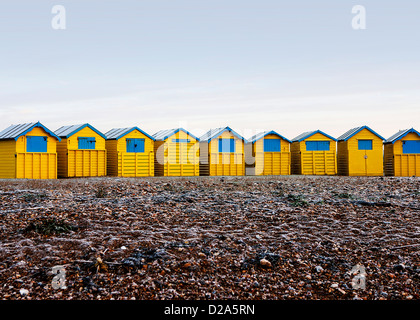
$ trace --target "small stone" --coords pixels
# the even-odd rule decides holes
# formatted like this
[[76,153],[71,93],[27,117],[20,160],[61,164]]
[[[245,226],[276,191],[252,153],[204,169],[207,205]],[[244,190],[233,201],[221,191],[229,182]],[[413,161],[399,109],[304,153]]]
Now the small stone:
[[124,246],[120,246],[122,247],[119,249],[124,250],[126,250],[128,248]]
[[338,288],[338,284],[337,283],[333,283],[332,285],[331,283],[331,288]]
[[198,253],[198,256],[202,258],[205,258],[206,256],[203,252],[199,252],[201,253]]
[[398,264],[393,267],[394,269],[394,270],[398,271],[402,271],[406,268],[404,264],[400,263],[402,264]]
[[321,266],[316,266],[315,268],[316,272],[320,273],[321,272],[324,270]]
[[29,290],[25,289],[20,289],[20,291],[19,291],[22,296],[25,296],[29,294]]
[[260,261],[260,265],[266,267],[270,267],[272,266],[271,262],[265,259],[261,259]]
[[15,266],[18,267],[25,267],[27,263],[26,261],[22,260],[18,262],[18,264],[17,262]]
[[338,291],[343,294],[347,294],[346,293],[343,289],[339,288],[337,288]]

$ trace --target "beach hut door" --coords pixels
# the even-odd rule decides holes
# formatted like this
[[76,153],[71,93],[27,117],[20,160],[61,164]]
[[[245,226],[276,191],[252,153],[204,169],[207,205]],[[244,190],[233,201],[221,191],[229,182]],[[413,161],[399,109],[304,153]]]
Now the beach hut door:
[[373,141],[371,140],[358,140],[358,149],[360,150],[364,150],[364,154],[362,162],[364,165],[364,174],[367,175],[368,175],[369,169],[368,171],[369,165],[369,151],[372,150],[373,150]]

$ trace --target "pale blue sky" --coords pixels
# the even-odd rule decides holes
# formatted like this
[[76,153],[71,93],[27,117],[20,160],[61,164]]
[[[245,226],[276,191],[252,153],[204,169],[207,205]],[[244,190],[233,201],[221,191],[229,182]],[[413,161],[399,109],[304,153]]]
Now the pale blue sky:
[[[414,127],[420,129],[420,2],[409,0],[346,0],[292,1],[270,0],[143,0],[16,1],[0,2],[0,131],[11,124],[40,121],[52,130],[64,125],[89,122],[104,133],[114,127],[139,126],[151,135],[161,129],[183,126],[198,135],[209,129],[228,125],[248,137],[260,130],[276,130],[290,139],[304,131],[319,129],[336,137],[355,126],[368,125],[386,138],[401,129]],[[367,11],[367,29],[355,31],[351,26],[353,5],[364,5]],[[66,8],[66,30],[55,30],[51,27],[52,7],[58,3]]]

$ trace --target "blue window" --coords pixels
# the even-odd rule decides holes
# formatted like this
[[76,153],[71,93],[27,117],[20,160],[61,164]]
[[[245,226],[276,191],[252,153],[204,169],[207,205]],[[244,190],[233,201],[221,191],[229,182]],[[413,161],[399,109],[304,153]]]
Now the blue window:
[[126,139],[126,151],[132,153],[143,153],[145,150],[145,140],[143,139],[133,139],[129,138],[131,139]]
[[47,152],[47,139],[49,139],[45,136],[27,136],[27,152]]
[[190,143],[190,139],[172,139],[172,142],[177,143]]
[[309,151],[329,151],[330,149],[330,141],[306,141],[306,150]]
[[372,140],[358,140],[358,150],[372,150],[373,148],[373,144]]
[[328,141],[318,141],[318,151],[329,151],[330,149],[330,142]]
[[95,145],[96,141],[95,137],[79,137],[78,140],[78,149],[95,149]]
[[219,152],[224,152],[228,153],[235,152],[235,139],[219,139],[218,141]]
[[314,141],[307,141],[306,144],[306,150],[309,151],[317,151],[318,149],[318,142]]
[[264,152],[280,152],[281,150],[280,145],[281,147],[280,139],[264,139]]
[[403,147],[403,154],[420,154],[420,141],[411,140],[413,141],[405,140],[407,141],[402,141]]

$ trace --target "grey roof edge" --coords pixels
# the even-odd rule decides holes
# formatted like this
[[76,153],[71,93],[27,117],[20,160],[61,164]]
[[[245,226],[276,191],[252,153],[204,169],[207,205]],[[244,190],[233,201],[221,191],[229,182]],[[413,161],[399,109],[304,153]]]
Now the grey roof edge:
[[136,126],[132,127],[122,128],[114,128],[110,130],[106,133],[105,134],[107,140],[117,140],[121,138],[135,130],[137,130],[148,137],[154,141],[155,141],[155,138],[150,135],[138,127]]
[[63,126],[57,129],[55,132],[59,137],[64,138],[68,138],[70,137],[79,131],[87,127],[88,127],[100,136],[106,140],[106,136],[101,132],[97,129],[88,123],[84,123],[86,124],[81,124],[73,125]]
[[200,139],[190,132],[183,128],[174,128],[172,129],[164,129],[159,131],[152,135],[152,136],[155,140],[156,141],[163,141],[170,137],[171,136],[179,132],[180,131],[182,131],[192,137],[198,142],[200,141]]
[[243,140],[245,144],[246,142],[247,144],[247,139],[228,126],[224,127],[218,128],[208,130],[205,134],[200,137],[200,141],[209,142],[214,139],[221,135],[223,132],[228,131],[230,132],[239,139]]
[[384,138],[375,131],[369,127],[365,125],[364,126],[356,127],[349,130],[336,139],[338,140],[336,141],[346,141],[361,131],[365,129],[366,129],[375,135],[379,138],[383,140],[387,140]]
[[291,140],[293,142],[300,142],[308,138],[317,133],[319,133],[331,139],[332,140],[337,141],[337,139],[331,136],[320,130],[313,130],[315,131],[311,131],[305,132],[299,135]]
[[292,143],[292,141],[280,134],[273,130],[269,131],[266,131],[260,132],[254,135],[250,138],[248,139],[248,143],[254,143],[259,140],[270,134],[273,134],[278,136],[282,139],[290,143]]
[[401,130],[396,133],[387,139],[384,143],[387,144],[392,143],[392,144],[399,140],[403,138],[408,134],[411,133],[415,133],[420,136],[420,133],[416,130],[413,128],[409,128],[411,129],[407,129]]
[[12,125],[0,132],[0,140],[17,140],[20,136],[25,135],[36,127],[40,127],[47,133],[51,136],[55,138],[59,141],[61,141],[61,138],[41,123],[39,121],[37,122],[29,123],[25,123],[16,125]]

